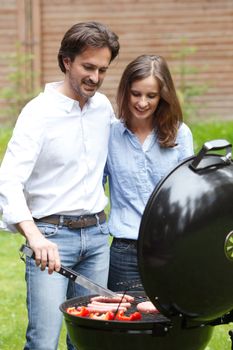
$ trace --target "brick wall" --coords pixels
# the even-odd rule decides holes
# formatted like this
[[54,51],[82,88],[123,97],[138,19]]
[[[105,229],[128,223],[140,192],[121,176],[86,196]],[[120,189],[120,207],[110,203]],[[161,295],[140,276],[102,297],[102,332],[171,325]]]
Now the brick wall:
[[[182,50],[192,47],[196,50],[185,58],[185,64],[189,69],[194,67],[196,71],[185,75],[185,83],[199,86],[198,91],[205,85],[206,89],[200,96],[196,96],[193,102],[196,107],[196,117],[203,119],[233,119],[233,0],[227,0],[158,0],[120,0],[113,2],[106,0],[49,0],[16,0],[6,1],[0,0],[0,41],[3,52],[13,51],[17,37],[23,44],[25,50],[34,53],[35,58],[33,68],[36,73],[35,86],[42,86],[47,82],[62,79],[62,75],[57,64],[57,53],[63,33],[73,24],[81,21],[94,20],[106,23],[119,35],[121,46],[120,57],[112,63],[102,88],[115,106],[115,94],[121,73],[127,63],[141,53],[162,54],[167,60],[172,72],[177,88],[181,85],[181,76],[178,72],[181,66],[181,59],[178,57]],[[7,62],[0,62],[0,87],[6,84]]]

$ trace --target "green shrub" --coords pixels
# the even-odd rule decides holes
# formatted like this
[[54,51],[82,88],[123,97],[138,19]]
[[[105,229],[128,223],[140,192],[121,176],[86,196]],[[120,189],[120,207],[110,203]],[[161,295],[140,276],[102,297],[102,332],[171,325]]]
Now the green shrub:
[[33,60],[33,55],[24,52],[22,47],[17,43],[15,53],[3,54],[0,55],[0,61],[7,61],[9,74],[7,76],[7,86],[0,88],[0,99],[5,102],[0,112],[0,116],[3,120],[7,120],[8,124],[12,125],[15,121],[19,114],[23,106],[36,95],[39,91],[34,88],[34,79],[37,73],[33,72],[32,68]]
[[190,77],[199,73],[205,67],[198,67],[194,65],[188,64],[188,58],[194,56],[197,50],[197,48],[193,46],[187,46],[187,41],[184,39],[182,39],[182,48],[176,53],[172,55],[178,60],[178,63],[174,70],[174,72],[178,78],[177,94],[181,104],[183,112],[183,116],[185,121],[196,120],[198,113],[199,105],[195,99],[208,91],[208,86],[206,83],[198,84],[191,81]]

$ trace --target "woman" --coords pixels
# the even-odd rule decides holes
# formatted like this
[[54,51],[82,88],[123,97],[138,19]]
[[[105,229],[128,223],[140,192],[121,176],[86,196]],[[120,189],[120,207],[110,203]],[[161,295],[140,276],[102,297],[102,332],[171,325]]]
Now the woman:
[[174,167],[185,158],[193,155],[193,141],[190,129],[182,121],[182,111],[176,93],[173,81],[167,63],[163,57],[152,55],[143,55],[138,57],[129,64],[124,71],[118,87],[117,98],[118,115],[120,120],[112,125],[107,163],[105,173],[109,178],[111,208],[109,220],[109,229],[113,238],[111,249],[110,268],[108,286],[111,290],[117,291],[130,289],[138,290],[142,289],[137,262],[137,241],[140,223],[143,212],[150,195],[160,180]]

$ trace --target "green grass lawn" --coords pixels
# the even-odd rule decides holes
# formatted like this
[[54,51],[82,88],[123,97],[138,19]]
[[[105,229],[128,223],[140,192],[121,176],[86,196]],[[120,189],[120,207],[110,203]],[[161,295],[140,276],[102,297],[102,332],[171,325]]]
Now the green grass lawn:
[[[25,264],[20,258],[19,249],[22,243],[24,243],[24,238],[19,234],[13,234],[0,231],[0,308],[0,350],[18,350],[23,349],[25,337],[25,333],[27,324],[27,314],[25,305],[26,303],[26,293],[24,275]],[[60,341],[59,350],[66,350],[65,341],[65,324],[64,326]]]
[[[0,232],[0,350],[19,350],[23,348],[25,336],[25,332],[27,323],[27,317],[25,303],[26,298],[24,277],[24,262],[20,260],[19,253],[19,248],[24,241],[23,237],[18,234],[12,234],[4,232]],[[219,138],[224,138],[233,143],[233,122],[216,122],[214,123],[197,123],[190,126],[193,132],[195,147],[195,153],[199,150],[202,144],[206,141]],[[231,342],[228,334],[228,330],[233,328],[233,324],[215,327],[213,337],[205,350],[231,350]],[[0,160],[5,150],[6,143],[10,136],[12,130],[2,128],[0,131]],[[59,346],[59,350],[66,350],[65,341],[65,326],[64,324]]]
[[228,141],[233,144],[233,121],[226,121],[224,122],[215,122],[209,123],[211,122],[205,123],[201,122],[189,125],[192,131],[193,135],[195,151],[196,153],[206,141],[217,139],[225,139]]
[[0,125],[0,162],[4,154],[6,147],[8,141],[11,136],[12,132],[12,129],[9,127],[4,127]]

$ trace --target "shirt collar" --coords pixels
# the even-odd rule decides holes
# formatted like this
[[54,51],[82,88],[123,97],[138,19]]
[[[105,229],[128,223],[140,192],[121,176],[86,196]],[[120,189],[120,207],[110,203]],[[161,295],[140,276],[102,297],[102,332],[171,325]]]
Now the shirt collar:
[[122,136],[125,132],[127,132],[131,133],[132,132],[128,129],[123,121],[120,121],[120,132]]
[[[62,81],[58,82],[48,83],[45,85],[45,89],[44,92],[52,96],[56,99],[56,102],[60,104],[67,112],[70,112],[75,104],[79,104],[79,102],[78,101],[68,97],[57,90],[58,86],[62,84],[64,82]],[[86,104],[88,106],[94,105],[95,101],[95,94],[93,97],[89,98]]]
[[128,133],[130,135],[135,137],[134,133],[129,129],[127,127],[123,121],[120,121],[120,131],[122,136],[124,133]]
[[[122,121],[120,121],[120,132],[122,136],[124,133],[128,133],[133,136],[134,136],[134,134],[131,130],[126,127],[124,122]],[[151,131],[151,135],[153,136],[150,136],[154,139],[157,139],[157,129],[155,126],[155,129]]]

